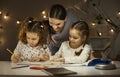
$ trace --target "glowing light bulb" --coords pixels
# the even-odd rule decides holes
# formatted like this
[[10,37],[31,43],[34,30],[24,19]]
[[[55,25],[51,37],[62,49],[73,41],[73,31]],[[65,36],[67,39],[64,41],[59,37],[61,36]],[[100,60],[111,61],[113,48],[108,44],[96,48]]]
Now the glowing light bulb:
[[44,19],[47,18],[45,14],[43,17]]
[[16,23],[19,24],[20,24],[20,21],[18,19]]
[[113,34],[114,30],[113,29],[110,30]]
[[120,16],[120,12],[116,13]]
[[108,22],[110,22],[110,19],[107,19]]
[[100,36],[103,34],[100,32],[99,35]]
[[95,23],[91,23],[92,27],[93,26],[97,25]]
[[4,18],[5,19],[7,19],[9,17],[5,15]]
[[2,14],[1,10],[0,12],[0,16]]
[[44,11],[42,11],[43,16],[46,12]]

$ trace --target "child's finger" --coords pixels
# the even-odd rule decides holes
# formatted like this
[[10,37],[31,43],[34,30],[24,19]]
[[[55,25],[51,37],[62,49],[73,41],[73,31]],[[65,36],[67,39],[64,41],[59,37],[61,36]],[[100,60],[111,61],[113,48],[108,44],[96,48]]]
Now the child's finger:
[[38,61],[36,62],[40,61],[40,58],[39,57],[33,57],[28,61],[33,61],[31,62]]
[[15,63],[22,61],[20,60],[22,59],[18,56],[14,54],[13,54],[11,58],[12,62]]

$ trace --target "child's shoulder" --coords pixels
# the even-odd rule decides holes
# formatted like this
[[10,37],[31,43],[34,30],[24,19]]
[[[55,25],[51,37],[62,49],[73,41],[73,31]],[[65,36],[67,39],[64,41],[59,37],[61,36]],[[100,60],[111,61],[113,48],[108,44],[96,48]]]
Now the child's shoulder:
[[23,42],[19,40],[18,43],[20,45],[27,45],[23,43]]
[[23,44],[23,42],[19,40],[18,42],[19,44]]
[[85,44],[85,48],[92,48],[90,44]]
[[69,41],[65,41],[63,42],[61,43],[63,44],[69,44]]

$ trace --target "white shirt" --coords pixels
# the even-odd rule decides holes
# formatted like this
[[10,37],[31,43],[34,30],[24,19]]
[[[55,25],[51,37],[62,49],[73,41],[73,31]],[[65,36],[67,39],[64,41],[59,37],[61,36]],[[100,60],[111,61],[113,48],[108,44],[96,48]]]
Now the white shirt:
[[33,57],[40,57],[41,58],[44,53],[49,53],[50,54],[49,48],[48,47],[45,49],[41,46],[40,45],[35,47],[34,48],[27,44],[25,44],[20,41],[19,41],[16,48],[15,47],[14,54],[21,56],[21,59],[25,61],[26,61],[32,58]]
[[[64,41],[66,42],[63,42],[60,48],[57,53],[53,56],[52,55],[51,59],[54,59],[62,57],[65,59],[65,63],[83,63],[87,61],[88,57],[89,57],[92,50],[91,46],[87,44],[85,44],[84,48],[82,44],[80,47],[79,47],[75,49],[71,48],[69,45],[69,41]],[[80,55],[78,56],[75,55],[75,52],[79,52],[82,48],[83,49]]]

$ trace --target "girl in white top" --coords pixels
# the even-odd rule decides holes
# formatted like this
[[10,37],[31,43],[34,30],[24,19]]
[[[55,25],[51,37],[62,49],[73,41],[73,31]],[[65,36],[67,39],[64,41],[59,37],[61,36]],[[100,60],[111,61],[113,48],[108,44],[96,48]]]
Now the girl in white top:
[[14,63],[24,61],[44,61],[49,60],[51,54],[50,53],[48,46],[46,44],[47,37],[48,35],[47,28],[42,22],[38,21],[33,21],[33,18],[32,17],[28,17],[23,23],[21,26],[21,28],[19,34],[19,41],[14,51],[14,53],[11,57],[11,61]]
[[87,38],[88,40],[89,32],[89,28],[87,23],[83,21],[79,21],[75,23],[70,27],[69,34],[69,41],[67,41],[63,42],[58,52],[53,56],[51,58],[52,61],[58,61],[68,63],[83,63],[87,61],[90,56],[91,51],[92,49],[90,45],[86,44]]

